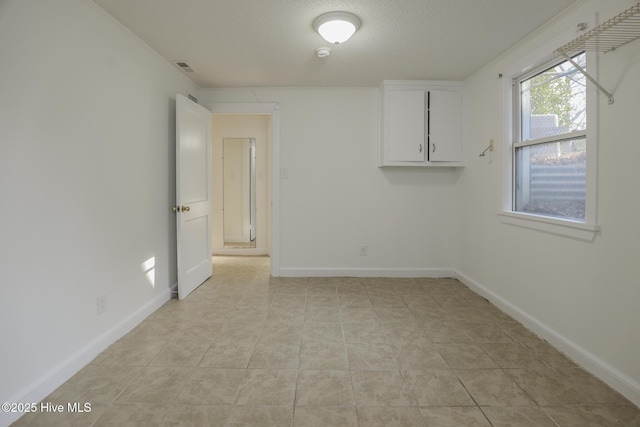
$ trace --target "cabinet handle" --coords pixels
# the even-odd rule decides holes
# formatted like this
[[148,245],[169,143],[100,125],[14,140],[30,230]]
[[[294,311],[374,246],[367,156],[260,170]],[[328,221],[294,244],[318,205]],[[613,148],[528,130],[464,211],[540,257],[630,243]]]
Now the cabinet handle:
[[421,143],[419,146],[419,153],[422,153],[423,149],[423,145]]
[[436,150],[436,146],[437,145],[433,144],[432,145],[433,149],[432,147],[432,152],[435,152]]

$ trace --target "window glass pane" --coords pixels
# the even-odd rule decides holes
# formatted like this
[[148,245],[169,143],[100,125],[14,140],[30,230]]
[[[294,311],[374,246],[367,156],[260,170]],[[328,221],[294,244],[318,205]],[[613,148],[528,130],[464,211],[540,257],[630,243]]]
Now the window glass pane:
[[584,221],[585,217],[586,182],[586,138],[575,139],[535,145],[517,148],[515,154],[515,211],[564,219]]
[[[520,137],[522,141],[558,135],[573,131],[586,129],[586,77],[567,60],[520,83],[521,133]],[[586,70],[586,55],[582,53],[572,59],[582,68]]]

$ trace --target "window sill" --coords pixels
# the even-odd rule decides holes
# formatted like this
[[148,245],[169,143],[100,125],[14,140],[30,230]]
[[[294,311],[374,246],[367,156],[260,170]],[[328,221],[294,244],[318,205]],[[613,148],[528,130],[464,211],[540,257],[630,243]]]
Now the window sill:
[[594,240],[596,234],[600,229],[599,225],[589,224],[528,214],[505,211],[497,213],[499,220],[503,223],[545,232],[553,234],[590,242]]

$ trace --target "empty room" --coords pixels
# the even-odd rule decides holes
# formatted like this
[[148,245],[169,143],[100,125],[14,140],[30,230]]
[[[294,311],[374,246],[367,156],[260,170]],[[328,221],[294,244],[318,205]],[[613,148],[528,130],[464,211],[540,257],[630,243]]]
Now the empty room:
[[194,0],[0,0],[0,324],[0,426],[171,426],[640,426],[640,281],[634,269],[640,253],[639,138],[635,122],[640,116],[640,3],[636,0],[400,0],[396,1]]

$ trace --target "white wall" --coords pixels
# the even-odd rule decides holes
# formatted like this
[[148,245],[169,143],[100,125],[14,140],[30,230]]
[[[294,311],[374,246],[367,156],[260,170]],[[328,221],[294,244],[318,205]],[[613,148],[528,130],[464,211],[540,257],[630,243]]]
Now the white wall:
[[[260,89],[200,90],[201,102],[278,102],[280,106],[280,164],[289,177],[271,185],[279,185],[281,266],[282,274],[435,275],[457,269],[461,277],[640,404],[640,341],[638,336],[640,289],[634,269],[640,240],[637,160],[640,156],[636,125],[640,95],[640,42],[601,57],[601,82],[616,92],[616,103],[610,107],[601,99],[598,209],[602,230],[591,244],[506,225],[497,220],[502,184],[500,93],[497,75],[519,56],[598,9],[606,20],[636,1],[592,0],[494,61],[469,79],[470,101],[467,144],[467,167],[462,170],[375,168],[378,131],[378,91],[374,88],[334,89]],[[0,52],[3,58],[0,85],[0,236],[0,324],[0,401],[38,401],[102,348],[168,298],[170,285],[175,282],[175,218],[168,208],[174,203],[174,94],[198,89],[174,68],[86,0],[34,1],[3,1],[0,5]],[[155,256],[155,285],[146,280],[140,264]],[[484,158],[475,157],[491,138],[496,139],[498,151]],[[96,296],[107,294],[107,313],[96,316]],[[362,244],[368,245],[368,257],[358,255]],[[0,413],[0,425],[11,417]]]
[[609,106],[605,96],[600,97],[599,146],[598,159],[599,164],[598,201],[599,222],[602,229],[593,242],[580,241],[499,223],[496,213],[501,205],[504,163],[506,159],[499,74],[520,58],[563,31],[572,28],[585,17],[597,11],[601,21],[611,18],[637,2],[633,1],[585,1],[573,13],[558,19],[478,72],[468,80],[470,121],[467,148],[471,153],[481,153],[491,137],[497,141],[496,152],[482,159],[472,155],[459,180],[458,189],[460,211],[456,247],[456,267],[466,281],[501,305],[552,343],[622,392],[636,403],[640,405],[640,309],[640,289],[636,266],[640,241],[638,183],[638,160],[640,156],[637,121],[640,116],[640,42],[600,56],[600,80],[604,87],[615,91],[615,104]]
[[[265,114],[213,114],[212,121],[213,184],[212,231],[213,254],[231,253],[258,254],[268,254],[270,246],[270,211],[269,207],[270,193],[270,143],[269,139],[270,131],[270,116]],[[222,161],[224,138],[256,138],[256,144],[256,239],[256,249],[224,249],[223,229],[224,223],[223,210],[223,187],[224,183]]]
[[[455,201],[455,186],[458,172],[452,169],[405,169],[376,167],[376,146],[378,134],[378,88],[253,88],[249,89],[203,89],[199,94],[202,103],[221,102],[277,102],[280,106],[280,167],[287,170],[288,178],[271,184],[280,186],[280,217],[281,275],[434,275],[451,273],[453,265],[453,219],[451,214]],[[360,245],[368,245],[368,257],[360,256]]]
[[[166,61],[123,28],[91,2],[81,0],[39,1],[8,0],[0,2],[0,55],[2,59],[0,85],[0,275],[2,295],[0,299],[0,402],[38,401],[105,347],[170,297],[170,286],[176,281],[175,250],[175,219],[169,208],[175,201],[175,93],[197,92],[197,87]],[[141,263],[155,257],[154,284],[146,279]],[[102,293],[107,295],[107,312],[98,317],[95,298]],[[10,420],[12,414],[0,414],[0,426]]]

